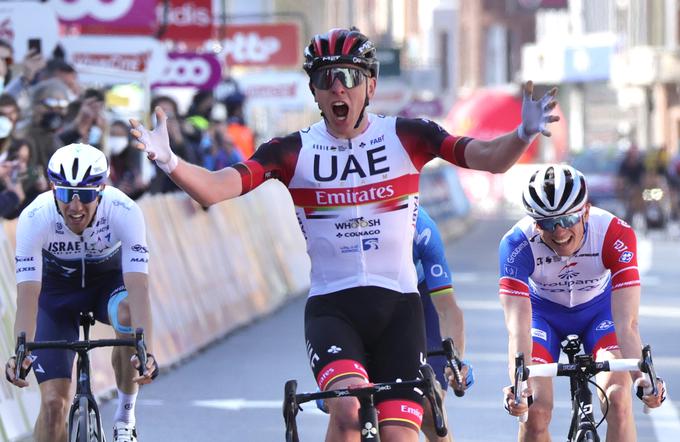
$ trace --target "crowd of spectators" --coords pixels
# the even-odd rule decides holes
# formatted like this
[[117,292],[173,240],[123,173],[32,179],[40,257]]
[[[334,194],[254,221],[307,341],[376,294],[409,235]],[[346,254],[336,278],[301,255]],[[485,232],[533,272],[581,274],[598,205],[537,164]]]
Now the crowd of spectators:
[[[78,73],[66,60],[60,46],[48,57],[31,50],[21,62],[14,62],[12,45],[0,38],[0,218],[13,219],[38,195],[48,189],[45,173],[47,161],[55,150],[70,143],[87,143],[101,149],[108,155],[110,164],[110,183],[136,199],[146,193],[162,193],[179,190],[163,172],[144,173],[145,160],[140,152],[133,147],[129,132],[129,122],[106,108],[106,89],[86,88],[78,81]],[[169,95],[152,96],[149,116],[157,105],[162,107],[168,116],[168,126],[172,150],[187,161],[214,170],[228,166],[249,157],[254,152],[254,137],[244,118],[245,95],[236,87],[227,95],[216,98],[213,91],[200,90],[196,92],[186,113],[181,114],[176,99]]]

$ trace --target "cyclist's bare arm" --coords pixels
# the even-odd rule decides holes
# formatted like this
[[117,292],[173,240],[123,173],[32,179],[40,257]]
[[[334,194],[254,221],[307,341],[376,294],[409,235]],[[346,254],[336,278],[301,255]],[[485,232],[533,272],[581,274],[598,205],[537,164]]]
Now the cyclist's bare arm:
[[[618,342],[623,358],[639,358],[642,346],[638,326],[638,315],[641,291],[641,286],[632,286],[618,289],[612,291],[611,300],[611,309]],[[637,377],[638,373],[633,377]]]
[[517,161],[529,145],[519,138],[515,130],[494,139],[486,141],[475,139],[468,144],[465,153],[465,159],[468,166],[472,169],[487,171],[494,173],[504,173]]
[[514,381],[514,362],[516,353],[520,352],[524,353],[527,366],[531,363],[532,346],[531,329],[531,315],[532,311],[529,297],[504,295],[502,293],[499,297],[504,311],[506,327],[509,335],[508,345],[509,375],[511,381]]
[[217,171],[212,172],[199,166],[191,164],[185,161],[180,159],[177,168],[169,175],[172,180],[195,200],[203,206],[207,207],[219,202],[237,197],[241,194],[242,188],[241,177],[237,170],[231,167],[227,167]]
[[131,322],[130,326],[134,329],[141,327],[144,331],[144,339],[146,346],[148,352],[153,353],[153,331],[151,309],[150,301],[148,291],[148,275],[140,272],[128,272],[123,274],[124,283],[128,294],[128,301],[130,309]]
[[[17,309],[14,327],[15,342],[20,332],[25,332],[28,340],[32,340],[35,333],[38,304],[38,300],[41,288],[41,282],[37,281],[25,281],[17,284]],[[16,364],[22,363],[26,369],[30,364],[26,358],[22,361],[17,361],[13,354],[12,354],[5,366],[6,378],[15,385],[20,387],[24,387],[28,386],[28,382],[23,379],[16,379],[15,374]]]
[[449,294],[433,296],[431,298],[437,312],[439,320],[440,333],[442,337],[451,337],[454,341],[457,350],[461,359],[464,357],[465,345],[465,330],[463,313],[456,301],[453,293],[447,293]]
[[16,317],[14,327],[15,343],[17,337],[20,332],[25,332],[27,341],[33,341],[36,328],[36,322],[38,306],[38,301],[42,285],[41,281],[25,281],[17,284],[17,306]]
[[[616,330],[617,339],[623,358],[638,358],[642,345],[638,325],[638,316],[641,292],[641,286],[633,286],[618,289],[613,291],[611,304],[612,314]],[[644,396],[642,400],[649,408],[655,408],[661,405],[663,395],[662,388],[664,388],[663,383],[658,382],[658,396]],[[639,371],[630,373],[634,381],[644,375]]]

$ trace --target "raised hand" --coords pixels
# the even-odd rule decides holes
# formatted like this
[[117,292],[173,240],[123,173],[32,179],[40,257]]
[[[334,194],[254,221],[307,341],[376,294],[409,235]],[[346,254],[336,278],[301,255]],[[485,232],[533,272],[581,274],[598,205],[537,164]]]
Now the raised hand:
[[148,158],[154,161],[165,173],[170,174],[174,170],[178,163],[178,158],[172,151],[170,145],[167,126],[167,117],[162,108],[156,106],[155,111],[157,126],[150,132],[136,119],[130,119],[131,128],[130,133],[137,140],[133,145],[146,153]]
[[547,128],[547,124],[554,122],[559,121],[559,117],[551,114],[557,103],[555,97],[557,93],[557,88],[553,88],[544,95],[540,100],[533,100],[533,83],[529,81],[523,85],[522,116],[522,122],[518,128],[517,133],[520,138],[527,143],[531,142],[534,137],[540,133],[546,136],[551,136],[551,132]]

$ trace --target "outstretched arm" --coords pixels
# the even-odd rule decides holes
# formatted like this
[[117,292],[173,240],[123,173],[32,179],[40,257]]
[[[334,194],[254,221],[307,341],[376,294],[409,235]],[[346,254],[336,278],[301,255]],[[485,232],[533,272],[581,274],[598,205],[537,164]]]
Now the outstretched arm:
[[522,116],[522,122],[516,130],[489,141],[484,141],[476,139],[471,141],[468,145],[465,152],[465,159],[468,166],[473,169],[488,171],[494,173],[502,173],[506,171],[516,162],[539,133],[548,136],[552,136],[546,126],[550,123],[558,121],[560,117],[550,114],[557,104],[555,97],[558,89],[553,88],[538,100],[533,100],[533,84],[530,80],[523,87]]
[[171,150],[169,140],[167,126],[167,117],[161,107],[156,107],[155,112],[158,124],[152,131],[148,131],[140,122],[134,119],[129,120],[132,126],[130,133],[137,140],[136,147],[145,152],[150,160],[154,160],[161,169],[181,188],[204,207],[239,196],[242,190],[242,185],[239,173],[234,169],[229,167],[213,172],[206,169],[186,162],[178,158]]

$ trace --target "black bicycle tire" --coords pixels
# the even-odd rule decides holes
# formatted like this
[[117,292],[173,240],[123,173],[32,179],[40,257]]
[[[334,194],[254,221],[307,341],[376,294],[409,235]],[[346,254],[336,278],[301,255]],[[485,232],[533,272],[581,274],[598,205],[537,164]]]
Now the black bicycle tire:
[[78,432],[78,442],[91,442],[89,438],[90,428],[89,430],[90,422],[90,412],[89,402],[88,398],[83,396],[79,400]]

